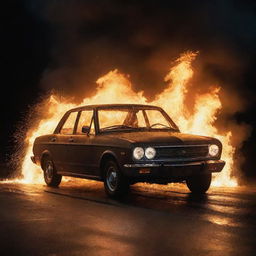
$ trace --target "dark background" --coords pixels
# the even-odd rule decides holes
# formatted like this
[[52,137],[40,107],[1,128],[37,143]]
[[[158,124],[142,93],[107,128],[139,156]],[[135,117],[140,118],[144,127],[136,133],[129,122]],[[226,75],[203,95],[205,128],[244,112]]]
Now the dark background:
[[219,0],[215,1],[105,1],[73,1],[21,0],[19,1],[6,1],[1,4],[1,57],[2,65],[1,80],[2,96],[1,105],[2,115],[0,128],[1,162],[8,162],[16,144],[14,134],[23,134],[21,128],[29,110],[42,95],[53,89],[64,96],[73,96],[78,103],[84,95],[90,96],[93,92],[97,78],[114,68],[118,68],[122,72],[130,74],[135,90],[144,90],[147,97],[153,98],[156,92],[163,90],[163,78],[168,71],[171,63],[181,53],[188,50],[199,51],[199,55],[195,63],[196,74],[193,83],[202,91],[215,84],[222,86],[223,118],[238,124],[248,124],[251,128],[250,136],[244,142],[240,150],[246,160],[242,167],[243,174],[248,177],[255,176],[256,143],[255,116],[256,91],[255,87],[256,75],[256,1]]

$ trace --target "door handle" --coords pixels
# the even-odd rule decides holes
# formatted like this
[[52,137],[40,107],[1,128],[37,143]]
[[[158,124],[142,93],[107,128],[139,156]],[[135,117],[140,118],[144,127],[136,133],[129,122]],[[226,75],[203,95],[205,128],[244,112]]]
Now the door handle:
[[67,140],[70,142],[74,142],[74,139],[72,137]]
[[53,138],[52,137],[50,141],[52,142],[55,142],[56,140],[56,138],[54,137]]

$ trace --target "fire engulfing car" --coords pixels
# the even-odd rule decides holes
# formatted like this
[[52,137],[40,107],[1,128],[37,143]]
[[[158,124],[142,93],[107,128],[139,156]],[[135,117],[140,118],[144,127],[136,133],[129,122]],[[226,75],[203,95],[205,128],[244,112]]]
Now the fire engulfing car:
[[128,190],[130,185],[139,182],[166,184],[173,182],[185,182],[192,193],[203,193],[207,191],[210,185],[213,172],[220,172],[226,163],[221,160],[222,145],[220,141],[214,138],[181,133],[176,125],[164,110],[159,107],[147,105],[123,104],[113,105],[90,105],[69,110],[63,117],[52,134],[44,135],[36,138],[34,143],[32,161],[43,168],[45,181],[48,186],[58,186],[63,176],[69,176],[103,181],[106,193],[111,197],[115,198],[123,196]]

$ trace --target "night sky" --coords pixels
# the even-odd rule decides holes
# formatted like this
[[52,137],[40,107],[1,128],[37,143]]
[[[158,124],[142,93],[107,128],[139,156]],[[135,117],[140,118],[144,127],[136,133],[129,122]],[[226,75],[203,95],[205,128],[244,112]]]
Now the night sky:
[[[78,103],[82,95],[92,95],[97,78],[115,68],[129,75],[136,91],[144,90],[147,97],[153,98],[156,93],[163,89],[163,78],[169,69],[171,61],[178,57],[180,53],[190,50],[200,52],[194,66],[199,71],[191,82],[203,91],[211,85],[219,84],[222,88],[223,115],[239,124],[244,123],[251,127],[251,134],[240,149],[246,160],[242,169],[246,176],[256,176],[255,166],[256,152],[256,117],[255,113],[256,93],[256,1],[223,0],[209,1],[119,1],[86,1],[23,0],[19,1],[5,1],[1,8],[2,19],[1,30],[1,60],[3,64],[1,75],[2,99],[1,104],[2,114],[0,143],[1,147],[1,162],[7,162],[15,146],[14,133],[23,134],[22,126],[29,110],[38,101],[40,97],[53,89],[63,96],[73,96]],[[233,98],[232,105],[229,98]]]

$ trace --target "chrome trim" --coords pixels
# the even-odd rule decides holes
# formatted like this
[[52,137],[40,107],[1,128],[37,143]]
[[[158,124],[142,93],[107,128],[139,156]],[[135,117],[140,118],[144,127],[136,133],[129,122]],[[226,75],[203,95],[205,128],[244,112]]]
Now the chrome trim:
[[223,164],[227,163],[223,160],[209,160],[205,162],[208,164],[212,164],[221,163],[225,163]]
[[136,168],[153,167],[161,167],[159,166],[168,167],[181,167],[194,166],[212,164],[225,164],[225,161],[221,160],[207,160],[205,161],[196,162],[182,163],[178,164],[180,163],[167,164],[163,163],[164,164],[124,164],[124,167],[131,168]]
[[204,164],[204,162],[194,162],[192,163],[175,164],[167,164],[163,166],[170,167],[179,167],[194,166],[198,166]]
[[203,165],[219,164],[225,164],[225,161],[221,160],[207,160],[207,161],[191,162],[191,163],[175,164],[165,164],[162,166],[193,166],[200,165],[205,164]]
[[125,164],[122,166],[129,168],[135,168],[138,167],[136,168],[145,167],[159,167],[162,165],[160,164]]
[[[155,159],[149,160],[149,159],[146,161],[161,162],[181,162],[196,161],[204,161],[211,160],[209,159],[214,157],[206,156],[206,157],[202,157],[190,158],[167,158]],[[139,161],[141,160],[136,160]]]

